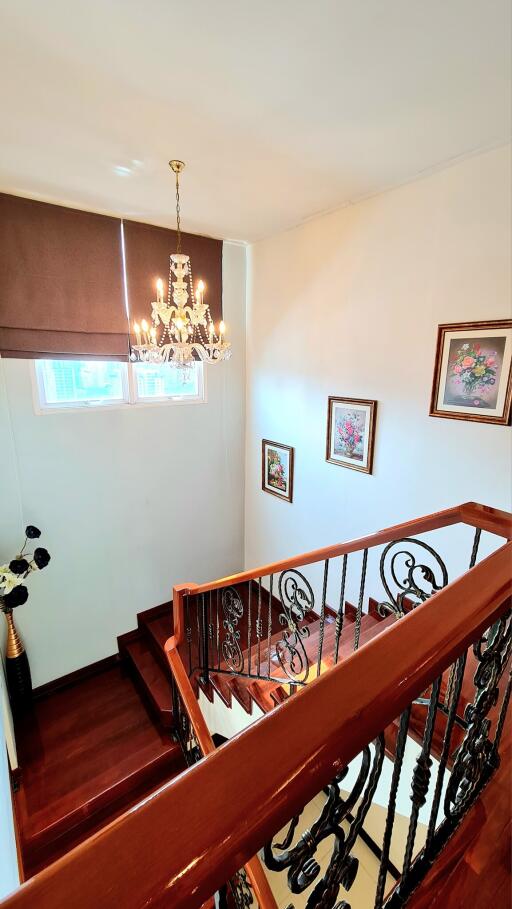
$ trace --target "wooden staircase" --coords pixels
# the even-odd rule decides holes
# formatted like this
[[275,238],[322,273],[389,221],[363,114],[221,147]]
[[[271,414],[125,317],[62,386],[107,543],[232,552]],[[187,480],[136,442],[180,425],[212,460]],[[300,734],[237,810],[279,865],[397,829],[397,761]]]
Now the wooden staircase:
[[[172,603],[165,603],[138,615],[137,628],[118,637],[119,652],[133,679],[151,715],[163,729],[171,730],[173,723],[170,682],[171,676],[164,650],[165,641],[173,634]],[[211,702],[216,694],[227,708],[231,708],[234,700],[250,715],[254,704],[266,714],[290,696],[290,686],[273,649],[282,636],[283,627],[278,625],[277,618],[282,608],[275,597],[272,605],[276,627],[280,628],[271,638],[271,674],[283,681],[278,682],[255,678],[247,678],[231,673],[223,660],[217,672],[210,672],[208,682],[204,682],[196,672],[192,681],[197,696],[200,689]],[[368,613],[362,613],[360,647],[395,621],[394,617],[383,618],[378,614],[375,600],[370,599]],[[316,659],[320,629],[320,618],[310,612],[304,621],[308,626],[309,636],[303,640],[310,667],[309,681],[316,677]],[[353,652],[356,612],[355,606],[346,602],[339,648],[339,661]],[[321,666],[321,675],[334,664],[335,611],[327,605],[324,632],[324,656]],[[261,647],[261,665],[266,667],[268,662],[267,640]],[[251,673],[257,674],[256,655],[252,652]],[[245,665],[249,665],[247,649],[243,653]]]
[[[171,732],[173,725],[171,694],[171,674],[163,646],[173,632],[172,603],[168,602],[137,615],[137,628],[118,637],[119,652],[151,717],[163,731]],[[201,690],[212,703],[216,695],[228,709],[236,701],[248,715],[252,715],[254,703],[265,714],[289,698],[291,687],[273,652],[276,643],[282,636],[282,628],[271,637],[271,670],[274,677],[282,678],[282,683],[256,678],[246,678],[230,673],[225,661],[219,664],[222,671],[210,672],[208,682],[204,682],[196,671],[191,681],[197,697]],[[359,648],[397,621],[394,616],[382,617],[378,611],[378,600],[369,596],[366,611],[362,616]],[[347,600],[344,606],[343,627],[339,643],[338,662],[345,659],[353,652],[357,609]],[[334,665],[335,622],[337,613],[330,607],[326,607],[321,675]],[[316,660],[320,630],[320,618],[310,612],[305,619],[310,635],[303,640],[310,667],[309,682],[316,678]],[[419,704],[412,707],[408,733],[420,743],[423,735],[426,708]],[[474,694],[473,679],[476,660],[469,654],[461,695],[461,706],[465,706]],[[440,758],[447,718],[441,714],[437,715],[432,746],[433,757]],[[394,761],[398,723],[397,719],[386,730],[386,755]],[[275,597],[272,605],[276,627],[281,606]],[[443,700],[448,683],[448,673],[444,673],[439,697]],[[267,641],[261,649],[261,664],[266,667],[268,660]],[[463,729],[455,727],[453,734],[455,744],[462,742]],[[254,646],[250,669],[256,676],[257,668]],[[404,604],[406,613],[412,609],[412,603],[406,600]],[[248,653],[246,649],[243,653],[244,663],[248,666]]]
[[137,628],[118,637],[119,654],[130,673],[153,719],[165,730],[171,730],[173,723],[170,681],[170,673],[164,650],[165,642],[173,632],[172,603],[164,603],[137,615]]

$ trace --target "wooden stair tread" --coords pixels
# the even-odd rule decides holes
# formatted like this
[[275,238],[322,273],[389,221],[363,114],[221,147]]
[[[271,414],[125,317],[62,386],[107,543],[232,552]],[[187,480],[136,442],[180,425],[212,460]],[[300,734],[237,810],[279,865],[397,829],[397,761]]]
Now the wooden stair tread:
[[[225,704],[229,707],[226,687],[249,714],[251,697],[263,712],[268,712],[288,697],[289,680],[277,659],[274,655],[271,660],[271,671],[275,681],[212,672],[210,678],[212,689],[217,690]],[[360,647],[396,620],[392,615],[383,620],[372,615],[363,614],[361,626]],[[320,631],[320,623],[318,619],[309,625],[310,636],[302,639],[310,666],[314,671],[310,673],[309,682],[316,676],[317,649]],[[326,656],[322,657],[321,674],[334,664],[335,623],[331,616],[324,624],[324,642],[323,649]],[[354,639],[354,623],[346,617],[340,638],[339,660],[345,658],[353,651]],[[271,639],[274,646],[282,636],[283,628]],[[261,666],[266,668],[268,661],[265,641],[264,660],[262,655]],[[251,665],[255,672],[258,665],[254,656]],[[247,650],[244,655],[244,664],[247,664]],[[244,690],[250,697],[243,696]],[[222,689],[222,695],[217,689]]]
[[160,784],[185,766],[180,748],[154,727],[131,679],[117,666],[35,703],[32,713],[17,727],[17,741],[22,775],[20,788],[15,797],[24,855],[39,849],[70,832],[88,831],[100,812],[123,805],[136,788],[144,797],[144,787]]
[[148,636],[150,640],[159,650],[164,651],[164,646],[166,642],[172,634],[172,622],[169,616],[161,616],[143,623],[143,629]]
[[168,727],[172,726],[172,703],[170,677],[164,670],[155,656],[150,646],[142,639],[136,639],[125,645],[125,653],[131,662],[137,678],[157,715],[164,726]]

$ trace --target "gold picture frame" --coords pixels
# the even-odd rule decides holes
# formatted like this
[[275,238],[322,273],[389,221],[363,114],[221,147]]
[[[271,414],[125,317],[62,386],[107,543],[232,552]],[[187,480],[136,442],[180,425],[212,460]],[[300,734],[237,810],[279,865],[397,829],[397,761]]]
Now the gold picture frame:
[[262,443],[262,490],[290,503],[293,501],[294,459],[294,447],[271,441],[263,438]]
[[375,430],[377,407],[377,400],[372,400],[333,396],[329,396],[328,401],[326,445],[326,460],[331,463],[368,474],[372,473],[373,465]]
[[433,381],[429,415],[444,418],[505,425],[510,423],[512,404],[512,319],[441,324],[438,329]]

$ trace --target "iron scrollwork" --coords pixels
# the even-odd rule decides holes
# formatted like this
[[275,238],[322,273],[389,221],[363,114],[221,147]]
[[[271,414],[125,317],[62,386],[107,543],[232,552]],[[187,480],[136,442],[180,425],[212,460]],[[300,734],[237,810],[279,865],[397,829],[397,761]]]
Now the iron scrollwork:
[[303,683],[308,679],[309,665],[303,641],[310,633],[307,625],[300,627],[300,623],[305,619],[307,613],[314,608],[314,594],[311,586],[305,577],[298,571],[290,569],[281,573],[278,586],[280,600],[284,611],[279,616],[280,625],[286,626],[281,639],[276,644],[276,653],[280,666],[291,681]]
[[[385,548],[380,559],[380,574],[383,585],[389,599],[379,604],[378,611],[383,616],[391,613],[400,618],[405,615],[405,606],[404,602],[407,598],[415,606],[427,600],[432,594],[446,586],[448,582],[448,574],[445,564],[437,552],[423,541],[411,538],[391,542]],[[414,547],[418,547],[417,556],[423,559],[427,553],[430,557],[431,565],[416,560]],[[392,584],[397,589],[393,593]]]
[[476,693],[473,703],[467,705],[465,711],[465,719],[468,725],[464,739],[456,757],[449,783],[446,792],[444,804],[445,814],[449,817],[458,819],[470,805],[484,777],[486,770],[493,769],[497,760],[493,743],[488,739],[491,721],[488,717],[490,710],[496,705],[499,695],[499,683],[509,659],[512,647],[512,614],[510,611],[488,630],[486,634],[474,645],[473,650],[479,662],[474,678]]
[[224,614],[223,626],[226,631],[226,635],[222,643],[222,653],[225,663],[232,672],[239,672],[243,671],[244,660],[240,645],[240,630],[237,628],[239,620],[243,617],[243,604],[239,594],[235,588],[230,587],[222,590],[222,607]]
[[[304,831],[293,847],[292,843],[302,812],[291,820],[282,842],[271,842],[264,847],[264,860],[267,867],[274,871],[288,870],[288,887],[294,893],[301,893],[317,881],[307,901],[307,909],[351,909],[346,901],[338,901],[340,886],[349,891],[358,873],[359,860],[351,853],[371,804],[381,773],[384,756],[384,738],[382,734],[373,743],[373,757],[370,744],[363,750],[361,765],[354,786],[346,799],[342,798],[340,784],[348,771],[348,765],[325,787],[326,800],[320,815],[310,828]],[[321,868],[314,856],[321,842],[330,836],[334,836],[334,848],[324,875],[318,880]],[[340,825],[345,821],[349,824],[347,832]],[[351,812],[359,802],[355,816]]]
[[246,909],[254,905],[253,897],[253,893],[245,870],[241,868],[230,882],[230,887],[237,909]]

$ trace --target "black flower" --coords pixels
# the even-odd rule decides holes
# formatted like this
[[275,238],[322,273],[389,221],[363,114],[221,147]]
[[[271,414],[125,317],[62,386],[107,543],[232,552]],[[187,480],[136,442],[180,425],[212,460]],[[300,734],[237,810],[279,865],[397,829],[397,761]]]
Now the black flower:
[[26,537],[30,539],[40,538],[41,532],[37,527],[32,525],[28,525],[25,530]]
[[47,566],[50,560],[50,556],[47,550],[43,548],[39,547],[35,549],[33,557],[35,563],[40,570]]
[[19,575],[25,574],[29,569],[29,562],[24,558],[18,558],[12,560],[9,564],[9,568],[14,574]]
[[28,588],[24,585],[18,585],[11,590],[8,594],[4,595],[4,606],[10,609],[14,608],[25,603],[28,598]]

